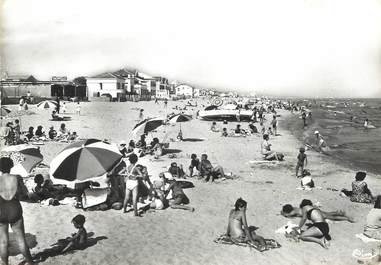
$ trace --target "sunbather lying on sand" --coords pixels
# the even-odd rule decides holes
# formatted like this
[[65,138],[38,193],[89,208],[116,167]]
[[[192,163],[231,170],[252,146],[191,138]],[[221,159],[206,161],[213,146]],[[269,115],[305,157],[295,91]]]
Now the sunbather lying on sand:
[[247,202],[240,198],[235,202],[235,208],[230,211],[226,235],[230,237],[233,241],[242,242],[250,242],[254,244],[260,243],[260,250],[266,249],[266,244],[263,237],[257,235],[254,230],[249,228],[247,222],[246,216]]
[[[339,210],[328,212],[320,210],[318,207],[314,206],[314,208],[319,209],[325,219],[329,219],[333,221],[347,221],[352,223],[355,222],[353,218],[348,216],[343,210]],[[282,215],[287,218],[302,217],[302,212],[301,208],[297,207],[293,207],[293,206],[289,204],[286,204],[282,206],[281,215]]]

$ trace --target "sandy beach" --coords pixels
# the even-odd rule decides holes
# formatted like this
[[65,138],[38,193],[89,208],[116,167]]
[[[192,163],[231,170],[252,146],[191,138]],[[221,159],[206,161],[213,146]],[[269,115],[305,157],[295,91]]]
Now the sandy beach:
[[[214,133],[209,130],[211,122],[195,119],[181,125],[186,142],[170,141],[170,149],[178,157],[171,159],[166,155],[155,161],[150,157],[141,160],[148,168],[149,174],[153,176],[166,169],[173,160],[188,169],[191,154],[195,152],[200,157],[202,153],[207,153],[213,165],[220,164],[226,171],[237,175],[238,179],[205,183],[194,178],[190,179],[196,187],[184,190],[196,212],[169,209],[147,213],[141,218],[136,218],[132,214],[114,210],[91,212],[79,210],[71,206],[42,206],[37,203],[22,203],[24,211],[25,227],[33,255],[49,247],[61,238],[65,238],[75,231],[70,221],[78,213],[84,214],[87,220],[85,226],[88,232],[94,233],[94,238],[98,238],[96,244],[83,250],[49,258],[40,264],[213,264],[289,264],[295,265],[334,264],[340,265],[357,264],[357,260],[351,256],[354,249],[364,249],[365,253],[378,246],[374,243],[366,244],[354,236],[362,232],[366,216],[373,205],[351,203],[349,199],[339,196],[341,188],[349,188],[356,172],[336,164],[328,157],[311,150],[306,151],[309,162],[308,168],[318,187],[310,191],[298,190],[300,179],[295,178],[296,157],[301,143],[288,131],[281,124],[291,113],[281,110],[279,121],[279,136],[270,137],[273,149],[285,153],[285,161],[278,163],[248,163],[252,160],[261,160],[260,147],[262,138],[259,134],[246,137],[234,137],[222,138],[219,133]],[[76,132],[82,138],[108,139],[117,143],[122,140],[129,141],[130,133],[138,118],[138,109],[143,108],[145,117],[163,116],[173,111],[175,105],[183,107],[186,101],[170,101],[166,111],[162,102],[156,104],[152,101],[146,102],[87,102],[81,103],[81,116],[75,115],[75,103],[67,103],[67,116],[71,116],[73,120],[65,122],[68,129]],[[332,239],[330,248],[327,250],[316,244],[290,241],[284,235],[274,233],[278,228],[286,224],[289,220],[280,215],[282,205],[288,203],[297,206],[304,197],[320,204],[325,211],[342,209],[355,219],[357,223],[341,222],[329,222]],[[231,245],[223,245],[212,242],[216,237],[226,232],[229,211],[240,196],[248,202],[247,216],[248,224],[259,227],[258,234],[268,238],[276,239],[283,247],[261,253],[253,249]],[[21,116],[21,124],[24,131],[30,126],[42,125],[46,131],[52,124],[57,130],[61,122],[49,121],[51,112],[29,107],[34,114]],[[55,155],[68,144],[47,141],[41,148],[41,152],[44,156],[44,163],[48,165]],[[374,195],[381,191],[381,184],[376,176],[368,175],[367,182]],[[167,139],[175,139],[180,125],[166,127]],[[16,252],[10,259],[11,264],[16,264],[22,260],[22,256]],[[195,117],[196,111],[201,108],[186,111]],[[229,122],[228,128],[234,128],[238,122]],[[247,128],[247,123],[241,123],[243,128]],[[298,224],[298,217],[291,222]],[[218,122],[218,126],[222,129],[222,123]],[[9,106],[12,110],[18,106]]]

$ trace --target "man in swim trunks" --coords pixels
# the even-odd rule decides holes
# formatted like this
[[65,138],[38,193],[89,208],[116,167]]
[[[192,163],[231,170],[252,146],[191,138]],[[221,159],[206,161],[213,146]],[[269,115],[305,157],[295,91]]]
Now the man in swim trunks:
[[192,211],[196,210],[192,207],[186,205],[190,203],[189,199],[185,194],[180,184],[175,180],[168,181],[168,180],[163,173],[159,176],[162,178],[164,184],[164,188],[166,183],[169,183],[170,185],[166,190],[164,193],[164,198],[166,198],[171,190],[172,192],[172,200],[168,201],[170,207],[174,209],[180,209]]
[[10,225],[17,240],[19,246],[18,246],[25,259],[26,263],[30,265],[33,264],[29,248],[26,242],[22,207],[19,200],[19,196],[22,195],[27,196],[23,193],[27,192],[26,188],[22,181],[21,176],[10,174],[10,170],[14,166],[12,160],[8,157],[2,157],[0,160],[0,172],[1,170],[0,179],[0,257],[3,264],[8,265],[8,246],[9,234],[8,229]]

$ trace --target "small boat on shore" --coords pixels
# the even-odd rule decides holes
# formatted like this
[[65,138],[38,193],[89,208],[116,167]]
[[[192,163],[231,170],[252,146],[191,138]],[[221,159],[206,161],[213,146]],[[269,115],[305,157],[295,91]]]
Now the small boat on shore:
[[219,108],[215,106],[210,106],[208,107],[204,110],[199,111],[198,116],[200,118],[204,120],[209,120],[221,121],[225,120],[230,121],[249,121],[251,118],[253,114],[253,110],[240,109],[237,107],[233,108],[232,106],[228,105],[224,106],[222,106]]

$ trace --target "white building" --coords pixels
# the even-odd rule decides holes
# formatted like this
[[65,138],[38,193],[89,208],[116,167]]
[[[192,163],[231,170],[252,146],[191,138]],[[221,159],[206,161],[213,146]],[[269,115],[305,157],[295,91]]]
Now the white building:
[[177,86],[176,85],[175,90],[176,96],[181,97],[181,96],[186,97],[193,97],[194,88],[190,86],[185,84],[182,84]]
[[110,73],[104,73],[99,75],[87,78],[86,78],[88,90],[88,97],[110,96],[113,99],[119,99],[125,97],[126,91],[124,86],[125,82],[125,79],[117,75]]

